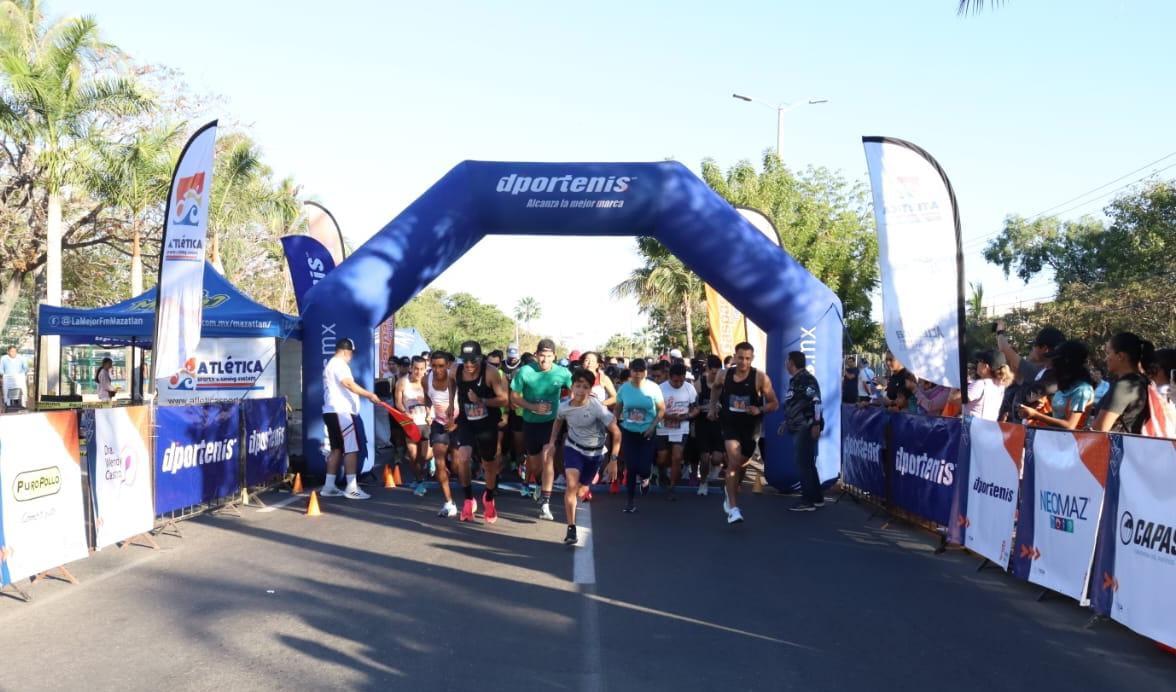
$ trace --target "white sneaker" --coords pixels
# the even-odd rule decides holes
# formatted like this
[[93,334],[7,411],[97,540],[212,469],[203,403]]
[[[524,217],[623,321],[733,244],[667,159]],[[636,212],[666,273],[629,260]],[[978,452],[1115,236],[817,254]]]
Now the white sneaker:
[[739,508],[734,506],[728,513],[727,522],[728,524],[741,523],[745,520],[744,519]]
[[732,509],[731,505],[730,505],[727,491],[724,487],[724,493],[723,508],[724,512],[729,515]]
[[438,514],[439,517],[450,518],[458,515],[458,510],[454,502],[446,502]]
[[365,500],[371,497],[369,494],[359,489],[357,485],[354,487],[349,487],[344,491],[343,495],[346,499],[355,500]]
[[709,491],[708,482],[704,481],[699,484],[697,495],[702,496],[708,495]]
[[539,514],[539,518],[549,520],[554,520],[554,517],[550,509],[550,504],[545,502],[541,504]]
[[344,495],[344,492],[339,489],[333,482],[329,482],[319,489],[318,494],[321,497],[335,497]]

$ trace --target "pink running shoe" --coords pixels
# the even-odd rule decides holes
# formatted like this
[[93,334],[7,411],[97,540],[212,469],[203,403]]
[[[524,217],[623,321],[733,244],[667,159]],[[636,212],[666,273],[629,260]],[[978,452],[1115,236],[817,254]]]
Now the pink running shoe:
[[475,505],[474,500],[468,499],[463,502],[462,510],[459,517],[460,521],[467,522],[474,521]]
[[495,500],[488,497],[484,492],[483,496],[484,516],[486,523],[491,524],[495,523],[498,517],[496,509]]
[[584,494],[582,498],[581,498],[584,503],[590,503],[593,497],[592,492],[589,488]]

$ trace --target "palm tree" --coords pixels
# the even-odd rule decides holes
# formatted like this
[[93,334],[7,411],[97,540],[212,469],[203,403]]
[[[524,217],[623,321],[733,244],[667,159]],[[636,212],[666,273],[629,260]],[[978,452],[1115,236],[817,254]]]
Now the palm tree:
[[[105,76],[101,68],[117,50],[100,39],[96,22],[92,17],[66,18],[50,24],[42,12],[39,0],[6,0],[0,3],[0,70],[5,86],[0,102],[0,130],[26,145],[37,162],[37,174],[46,196],[46,299],[49,304],[61,304],[63,219],[63,191],[72,183],[83,181],[85,166],[108,118],[145,113],[152,103],[126,76]],[[57,342],[51,338],[46,359],[50,369],[49,385],[56,386]]]
[[692,359],[695,355],[693,328],[693,307],[703,296],[703,282],[677,258],[658,244],[656,248],[650,246],[650,240],[644,238],[639,241],[639,246],[646,259],[645,265],[633,271],[629,278],[613,288],[613,296],[635,298],[641,308],[646,310],[659,308],[668,311],[682,309],[686,324],[687,351]]
[[542,309],[536,298],[527,296],[520,299],[516,304],[513,315],[516,321],[515,328],[515,342],[517,343],[519,339],[519,330],[518,326],[520,321],[525,324],[528,331],[530,331],[531,321],[542,317]]
[[[985,0],[959,0],[957,10],[958,14],[963,15],[971,13],[978,13],[984,9],[986,3]],[[1003,0],[989,0],[988,4],[994,7],[1003,4]]]
[[973,283],[969,282],[969,286],[971,290],[967,305],[967,312],[972,321],[977,322],[983,317],[984,309],[983,305],[984,299],[984,291],[982,283],[977,282]]

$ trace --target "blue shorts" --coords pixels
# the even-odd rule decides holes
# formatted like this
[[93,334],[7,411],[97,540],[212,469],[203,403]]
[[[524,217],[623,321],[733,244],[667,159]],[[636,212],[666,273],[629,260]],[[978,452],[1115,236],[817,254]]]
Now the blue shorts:
[[590,456],[576,448],[565,444],[563,461],[565,469],[576,470],[580,472],[580,478],[582,483],[590,483],[599,468],[603,457],[602,453]]

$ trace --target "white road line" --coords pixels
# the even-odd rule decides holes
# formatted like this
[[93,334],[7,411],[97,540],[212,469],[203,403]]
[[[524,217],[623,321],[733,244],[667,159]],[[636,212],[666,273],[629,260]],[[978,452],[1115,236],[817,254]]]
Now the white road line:
[[573,583],[580,585],[596,583],[593,536],[590,505],[585,504],[577,509],[576,514],[577,531],[580,540],[573,553]]
[[289,505],[300,499],[304,499],[307,495],[291,495],[291,496],[277,502],[268,505],[264,508],[258,510],[258,513],[269,513]]

